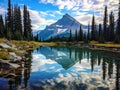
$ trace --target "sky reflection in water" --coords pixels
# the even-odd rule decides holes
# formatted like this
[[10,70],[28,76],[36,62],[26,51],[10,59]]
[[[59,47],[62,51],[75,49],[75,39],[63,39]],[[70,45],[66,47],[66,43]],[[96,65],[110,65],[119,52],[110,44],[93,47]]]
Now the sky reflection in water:
[[[33,52],[32,54],[33,60],[31,69],[32,69],[29,81],[30,86],[34,89],[37,90],[37,89],[42,90],[42,89],[49,90],[82,90],[95,89],[104,90],[102,89],[109,90],[113,89],[116,87],[115,84],[115,67],[112,68],[114,69],[113,71],[114,75],[113,73],[111,77],[110,78],[107,74],[107,66],[105,69],[106,71],[103,71],[104,68],[104,63],[102,59],[104,59],[99,57],[99,55],[95,55],[97,53],[95,53],[90,50],[86,49],[68,48],[60,48],[52,47],[54,48],[48,47],[41,47]],[[94,60],[93,62],[91,59],[91,58]],[[104,76],[103,72],[106,74]],[[98,59],[100,58],[100,62]],[[112,64],[113,66],[116,64]],[[92,55],[93,53],[94,55]],[[104,79],[106,80],[103,80]]]

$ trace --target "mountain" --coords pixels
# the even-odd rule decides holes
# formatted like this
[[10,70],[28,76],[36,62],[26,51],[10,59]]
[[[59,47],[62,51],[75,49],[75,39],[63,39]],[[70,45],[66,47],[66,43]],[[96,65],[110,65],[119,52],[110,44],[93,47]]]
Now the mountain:
[[[52,37],[64,37],[62,36],[67,37],[69,37],[70,30],[71,30],[73,35],[75,35],[75,31],[77,30],[78,31],[80,27],[80,23],[72,17],[70,15],[66,14],[64,15],[63,16],[63,17],[56,22],[50,25],[51,26],[46,26],[46,28],[44,30],[40,31],[38,35],[40,40],[40,38],[41,38],[45,40],[50,39]],[[87,29],[87,26],[85,26],[81,24],[83,29],[83,30]]]

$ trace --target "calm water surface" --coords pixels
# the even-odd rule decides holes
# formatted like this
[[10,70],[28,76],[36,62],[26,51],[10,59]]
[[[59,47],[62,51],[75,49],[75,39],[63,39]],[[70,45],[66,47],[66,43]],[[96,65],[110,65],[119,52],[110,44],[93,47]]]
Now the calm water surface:
[[12,69],[8,69],[8,66],[4,64],[0,63],[0,90],[120,90],[120,54],[107,52],[101,51],[95,51],[88,49],[82,48],[78,48],[58,47],[41,47],[29,53],[26,57],[25,63],[24,63],[20,66],[25,68]]

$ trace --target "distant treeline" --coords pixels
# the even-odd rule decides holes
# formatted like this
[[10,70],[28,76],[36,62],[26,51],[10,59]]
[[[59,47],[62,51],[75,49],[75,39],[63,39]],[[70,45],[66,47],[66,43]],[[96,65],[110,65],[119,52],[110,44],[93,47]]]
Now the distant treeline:
[[6,13],[4,21],[2,15],[0,15],[0,38],[7,38],[9,40],[26,40],[30,41],[28,40],[33,40],[33,36],[31,26],[32,28],[31,24],[31,21],[29,12],[26,5],[24,5],[23,13],[23,17],[22,18],[21,11],[21,10],[19,6],[17,5],[11,5],[11,1],[9,0],[8,0],[8,4],[7,15]]
[[[87,33],[84,33],[82,27],[82,25],[80,25],[80,28],[78,32],[76,29],[75,34],[74,36],[71,32],[71,31],[70,29],[70,33],[68,37],[52,37],[48,40],[46,41],[66,41],[70,42],[75,41],[83,41],[87,42],[92,41],[97,41],[101,43],[110,42],[116,43],[120,43],[120,3],[119,1],[117,21],[115,21],[115,16],[113,11],[109,12],[111,13],[109,14],[108,15],[107,6],[105,6],[104,15],[103,23],[102,23],[98,25],[96,25],[95,18],[94,14],[92,18],[91,27],[88,23],[88,29]],[[36,39],[37,41],[38,36],[37,34]],[[41,39],[38,40],[41,41]]]

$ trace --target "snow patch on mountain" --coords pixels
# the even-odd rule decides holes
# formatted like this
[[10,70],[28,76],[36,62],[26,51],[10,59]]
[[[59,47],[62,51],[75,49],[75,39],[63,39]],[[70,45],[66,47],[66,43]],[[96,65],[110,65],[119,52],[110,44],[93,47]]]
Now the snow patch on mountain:
[[[64,15],[63,16],[63,17],[56,22],[48,26],[47,25],[45,29],[40,31],[38,37],[39,35],[39,39],[46,40],[51,38],[52,37],[59,37],[57,36],[62,37],[64,37],[62,36],[67,37],[68,37],[71,29],[73,35],[74,35],[76,30],[79,31],[80,25],[80,23],[72,17],[70,15],[66,14]],[[86,31],[87,26],[82,25],[84,31],[85,29]]]

